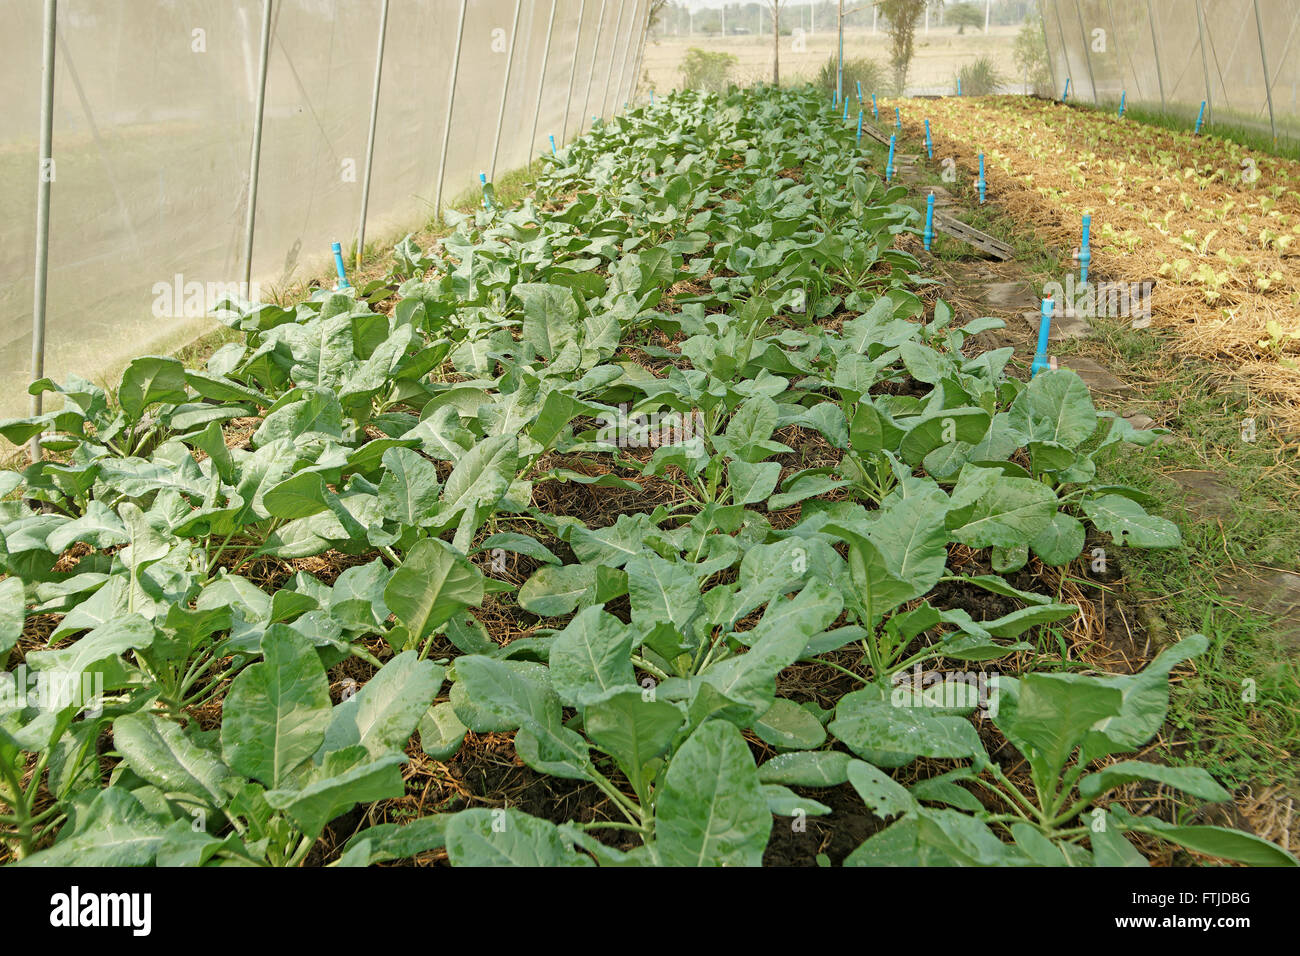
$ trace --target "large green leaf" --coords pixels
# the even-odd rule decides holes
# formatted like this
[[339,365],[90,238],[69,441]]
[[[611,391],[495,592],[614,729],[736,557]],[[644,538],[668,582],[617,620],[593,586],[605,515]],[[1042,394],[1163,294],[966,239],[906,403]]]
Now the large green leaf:
[[380,507],[384,517],[401,525],[415,527],[432,522],[438,511],[440,486],[435,466],[426,458],[409,448],[396,447],[386,450],[382,459],[384,471],[379,488]]
[[1078,786],[1081,797],[1091,800],[1116,787],[1137,781],[1151,781],[1169,786],[1204,800],[1217,801],[1229,800],[1232,796],[1219,785],[1207,771],[1198,767],[1176,767],[1131,760],[1126,760],[1105,767],[1095,773],[1086,775],[1080,779]]
[[131,361],[123,372],[118,389],[118,400],[125,412],[133,419],[140,419],[149,406],[158,403],[178,404],[187,400],[187,382],[183,363],[174,358],[153,356],[142,356]]
[[1111,535],[1116,544],[1123,546],[1150,548],[1175,548],[1181,541],[1181,535],[1177,525],[1166,519],[1148,514],[1140,504],[1128,498],[1114,494],[1106,494],[1098,497],[1085,499],[1082,503],[1082,508],[1098,529]]
[[947,525],[956,540],[973,548],[997,547],[1012,548],[1025,545],[1037,538],[1052,522],[1057,509],[1057,497],[1051,489],[1034,479],[998,476],[989,489],[972,504],[954,509],[948,514]]
[[552,638],[549,660],[552,684],[563,702],[571,706],[582,705],[614,688],[634,684],[635,676],[630,658],[634,640],[631,629],[612,615],[597,607],[590,607],[577,614],[569,624]]
[[870,762],[880,753],[950,759],[982,757],[984,749],[972,724],[965,717],[933,715],[926,706],[895,706],[880,688],[874,686],[846,694],[838,703],[829,731],[852,750]]
[[1253,866],[1277,866],[1292,867],[1300,865],[1295,856],[1272,843],[1247,832],[1208,825],[1178,825],[1152,817],[1136,817],[1113,805],[1109,813],[1123,829],[1151,834],[1202,854],[1236,861]]
[[272,625],[262,642],[265,660],[249,666],[236,677],[223,704],[221,734],[223,756],[231,768],[270,787],[282,786],[296,769],[312,757],[323,741],[332,716],[328,681],[316,651],[308,641],[284,625]]
[[512,866],[524,867],[585,866],[593,865],[591,859],[575,850],[555,824],[513,809],[475,808],[461,811],[448,820],[445,834],[448,857],[453,866],[495,867]]
[[200,746],[188,737],[178,724],[158,716],[137,713],[120,716],[113,724],[114,746],[138,775],[166,792],[185,793],[213,806],[221,806],[227,797],[222,785],[231,772],[216,755]]
[[401,567],[393,574],[384,590],[384,602],[415,640],[421,640],[466,607],[481,605],[485,594],[485,583],[482,573],[444,541],[434,538],[420,539],[406,555]]
[[316,837],[331,820],[349,810],[358,803],[368,803],[402,796],[403,788],[400,765],[406,759],[402,753],[392,753],[370,760],[364,747],[356,746],[329,753],[321,765],[311,767],[305,778],[295,781],[297,786],[266,791],[265,800],[272,807],[286,811],[308,837]]
[[1075,448],[1093,434],[1097,426],[1097,415],[1087,387],[1077,373],[1068,369],[1046,371],[1034,376],[1013,403],[1010,410],[1011,424],[1030,440],[1054,442],[1070,448]]
[[655,847],[660,859],[668,866],[726,865],[760,866],[773,822],[754,762],[739,729],[721,720],[707,721],[690,736],[674,756],[665,775],[656,806],[655,825]]
[[1000,709],[995,722],[1024,754],[1043,781],[1058,775],[1072,753],[1083,741],[1090,728],[1099,721],[1120,714],[1123,699],[1120,692],[1084,675],[1031,673],[1021,678],[1016,706],[1012,710]]
[[137,797],[122,787],[109,787],[95,795],[88,808],[78,815],[75,831],[51,847],[22,860],[18,865],[74,867],[115,867],[146,866],[151,863],[162,842],[167,823],[149,812]]
[[640,690],[628,690],[611,694],[588,705],[584,710],[584,729],[589,739],[598,747],[613,757],[636,788],[643,783],[643,771],[647,764],[665,752],[684,723],[685,717],[678,708],[668,702],[654,699],[647,700]]
[[373,759],[404,750],[406,743],[437,694],[443,679],[443,669],[427,660],[419,660],[416,651],[410,649],[389,660],[354,696],[333,708],[322,746],[322,753],[360,744]]
[[25,624],[26,608],[23,582],[17,577],[6,577],[0,584],[0,662],[21,637]]

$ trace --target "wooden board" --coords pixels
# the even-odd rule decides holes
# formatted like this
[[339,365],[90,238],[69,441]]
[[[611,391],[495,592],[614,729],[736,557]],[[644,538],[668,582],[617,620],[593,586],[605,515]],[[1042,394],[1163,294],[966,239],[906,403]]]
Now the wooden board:
[[935,229],[955,238],[973,245],[991,257],[1000,261],[1007,261],[1014,258],[1015,252],[1011,246],[963,222],[936,208],[934,215],[934,225]]
[[[938,231],[974,246],[990,257],[999,261],[1007,261],[1014,258],[1015,253],[1012,247],[936,208],[934,218],[934,227]],[[885,146],[889,146],[889,138],[871,124],[864,123],[863,133]],[[895,163],[899,165],[899,157],[895,156]]]

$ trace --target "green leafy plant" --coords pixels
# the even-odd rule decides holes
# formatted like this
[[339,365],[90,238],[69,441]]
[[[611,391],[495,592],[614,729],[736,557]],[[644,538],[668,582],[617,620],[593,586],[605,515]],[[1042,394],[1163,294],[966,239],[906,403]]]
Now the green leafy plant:
[[739,63],[739,58],[733,54],[717,51],[709,51],[693,47],[687,51],[679,68],[682,76],[683,87],[706,92],[720,92],[725,90],[730,80],[730,73]]

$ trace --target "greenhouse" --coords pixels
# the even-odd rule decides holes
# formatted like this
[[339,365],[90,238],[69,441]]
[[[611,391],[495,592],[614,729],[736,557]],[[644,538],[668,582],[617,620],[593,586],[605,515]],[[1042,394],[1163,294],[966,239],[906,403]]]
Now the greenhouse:
[[[1250,926],[1246,870],[1296,866],[1300,828],[1300,6],[1278,0],[136,0],[0,0],[6,97],[0,100],[0,356],[0,869],[60,926],[144,926],[143,908],[109,912],[113,886],[176,893],[188,885],[17,877],[30,868],[307,868],[322,870],[470,867],[1056,867],[1101,896],[1089,919],[1174,918],[1173,927]],[[1166,882],[1083,880],[1093,866],[1199,870],[1214,906],[1181,911]]]

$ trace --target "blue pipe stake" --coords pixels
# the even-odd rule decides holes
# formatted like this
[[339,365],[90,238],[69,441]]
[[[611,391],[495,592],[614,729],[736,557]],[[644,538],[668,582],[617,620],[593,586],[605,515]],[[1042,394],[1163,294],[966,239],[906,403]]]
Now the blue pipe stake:
[[984,153],[979,154],[979,174],[978,183],[979,199],[981,204],[985,203],[986,193],[986,183],[985,170]]
[[1067,77],[1062,98],[1063,103],[1067,101],[1069,92],[1070,84],[1070,77]]
[[896,129],[900,131],[902,130],[901,119],[901,115],[900,108],[896,106],[895,110],[896,116]]
[[877,98],[875,93],[873,92],[872,100],[873,102],[873,117],[878,123],[879,119],[879,113],[877,103]]
[[1194,131],[1195,134],[1199,134],[1201,130],[1206,107],[1206,101],[1201,101],[1200,108]]
[[485,172],[480,172],[480,181],[483,195],[482,202],[483,207],[488,209],[492,208],[491,203],[488,197],[487,182]]
[[891,135],[890,140],[890,146],[885,174],[885,182],[891,182],[893,169],[896,146],[896,135]]
[[935,198],[932,191],[927,198],[927,207],[925,225],[923,236],[924,249],[929,252],[934,237],[933,220],[935,204]]
[[857,141],[860,145],[863,130],[864,110],[860,110],[859,113],[857,131]]
[[931,135],[930,122],[927,117],[924,122],[925,126],[925,138],[928,158],[932,160],[933,158],[933,149]]
[[1036,353],[1031,368],[1031,379],[1042,370],[1050,368],[1050,361],[1047,355],[1048,342],[1050,334],[1051,320],[1054,308],[1053,299],[1049,297],[1042,300],[1040,325]]
[[1090,229],[1091,219],[1090,215],[1083,215],[1082,220],[1082,236],[1079,257],[1081,273],[1081,286],[1086,287],[1088,280],[1088,271],[1091,258],[1090,247]]
[[1121,91],[1121,99],[1118,111],[1118,117],[1122,118],[1124,114],[1126,106],[1126,91]]
[[863,101],[863,95],[862,86],[860,81],[856,81],[857,95],[861,105]]
[[960,76],[958,76],[956,81],[957,89],[957,95],[958,97],[962,96],[962,81]]
[[847,123],[849,119],[848,99],[846,96],[843,105],[843,121]]
[[350,288],[351,285],[346,276],[345,266],[341,250],[341,246],[339,242],[333,242],[331,248],[335,262],[338,279],[338,283],[335,289],[343,289]]
[[650,104],[653,108],[655,101],[653,88],[650,92]]
[[556,142],[553,134],[550,134],[549,137],[550,144],[553,156],[557,156]]

